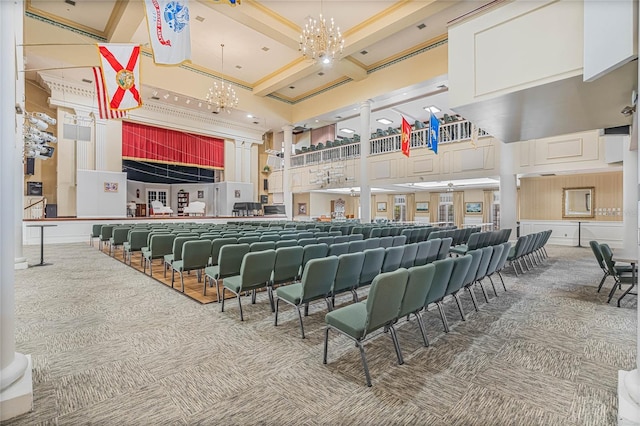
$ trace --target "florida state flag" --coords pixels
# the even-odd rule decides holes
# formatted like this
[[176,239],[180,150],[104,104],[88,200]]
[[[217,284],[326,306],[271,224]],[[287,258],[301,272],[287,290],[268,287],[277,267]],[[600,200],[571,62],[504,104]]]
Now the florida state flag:
[[411,126],[403,116],[402,120],[401,131],[401,145],[402,153],[409,158],[410,154],[410,148],[411,130]]
[[98,46],[100,55],[101,65],[107,97],[107,102],[109,109],[117,111],[125,111],[138,108],[142,105],[142,101],[139,90],[141,86],[139,69],[140,59],[140,49],[139,45],[126,44],[103,44]]

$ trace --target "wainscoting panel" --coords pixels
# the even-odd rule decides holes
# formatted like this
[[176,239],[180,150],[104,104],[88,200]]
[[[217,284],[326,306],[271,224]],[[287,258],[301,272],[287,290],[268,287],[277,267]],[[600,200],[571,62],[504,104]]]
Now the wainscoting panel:
[[[551,229],[552,233],[548,243],[553,244],[569,246],[578,246],[578,221],[532,221],[522,220],[520,223],[520,236]],[[596,240],[600,243],[607,243],[613,248],[621,248],[623,245],[623,226],[622,222],[605,222],[585,221],[580,223],[580,246],[589,247],[589,240]],[[512,233],[512,238],[514,238],[515,233]]]

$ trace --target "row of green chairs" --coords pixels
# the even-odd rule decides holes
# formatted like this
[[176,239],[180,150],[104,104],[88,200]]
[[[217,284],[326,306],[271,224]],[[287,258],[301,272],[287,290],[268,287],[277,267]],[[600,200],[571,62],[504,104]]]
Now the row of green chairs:
[[[515,246],[511,250],[507,259],[510,263],[517,277],[518,273],[516,266],[516,261],[520,268],[523,274],[526,266],[527,271],[544,261],[548,257],[545,246],[551,235],[552,230],[547,230],[531,234],[520,236],[516,242]],[[528,261],[532,264],[530,268]]]

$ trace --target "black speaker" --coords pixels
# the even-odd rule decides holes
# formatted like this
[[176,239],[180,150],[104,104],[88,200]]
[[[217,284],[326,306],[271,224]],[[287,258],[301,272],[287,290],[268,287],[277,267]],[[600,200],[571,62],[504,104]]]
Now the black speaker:
[[268,179],[263,179],[263,190],[268,191]]
[[35,158],[28,158],[26,159],[25,168],[25,175],[34,175],[35,173]]
[[57,204],[47,204],[45,207],[45,217],[48,218],[57,218]]
[[268,204],[268,195],[260,195],[260,203],[263,204]]
[[30,196],[42,196],[42,182],[27,182],[27,195]]

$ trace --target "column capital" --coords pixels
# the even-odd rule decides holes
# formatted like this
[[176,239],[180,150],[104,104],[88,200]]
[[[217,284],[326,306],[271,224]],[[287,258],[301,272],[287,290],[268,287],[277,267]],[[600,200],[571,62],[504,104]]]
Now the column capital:
[[294,127],[295,126],[289,125],[284,125],[286,126],[282,126],[282,130],[285,132],[292,132]]
[[372,105],[373,101],[372,99],[367,99],[365,100],[360,102],[360,107],[363,108],[370,107]]

